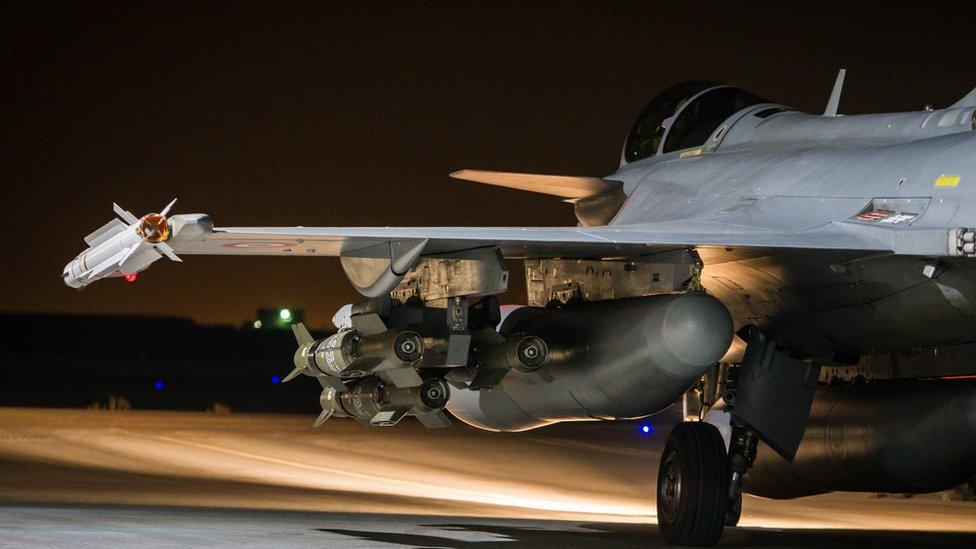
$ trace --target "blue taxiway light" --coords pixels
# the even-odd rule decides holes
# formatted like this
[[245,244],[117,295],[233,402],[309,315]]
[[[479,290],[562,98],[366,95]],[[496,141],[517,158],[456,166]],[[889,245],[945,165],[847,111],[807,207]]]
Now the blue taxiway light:
[[154,382],[154,387],[156,391],[162,391],[164,387],[164,383],[162,380],[158,380]]
[[641,424],[639,427],[639,431],[641,435],[648,436],[652,434],[653,432],[653,427],[649,424]]
[[270,379],[272,384],[279,384],[280,382],[280,377],[277,375],[272,375]]

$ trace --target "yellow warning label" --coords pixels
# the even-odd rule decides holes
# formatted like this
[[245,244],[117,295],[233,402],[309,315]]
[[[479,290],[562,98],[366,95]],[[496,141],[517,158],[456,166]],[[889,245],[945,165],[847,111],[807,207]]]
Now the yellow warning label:
[[685,158],[689,157],[700,156],[703,152],[701,148],[687,151],[685,151],[679,154],[679,158]]
[[944,174],[936,178],[934,183],[935,187],[956,187],[960,180],[960,176],[956,175],[946,175]]

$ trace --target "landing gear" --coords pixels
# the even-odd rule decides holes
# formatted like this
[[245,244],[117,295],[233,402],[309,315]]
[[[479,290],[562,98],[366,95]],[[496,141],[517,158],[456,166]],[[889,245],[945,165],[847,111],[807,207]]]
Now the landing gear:
[[731,474],[731,479],[729,489],[729,508],[726,519],[726,526],[736,526],[741,515],[743,477],[748,469],[752,467],[756,457],[759,439],[755,432],[737,418],[733,418],[731,442],[729,450],[729,458]]
[[732,477],[729,457],[721,435],[715,426],[702,422],[685,422],[676,425],[669,436],[661,461],[658,477],[657,500],[658,523],[662,537],[666,543],[681,545],[713,545],[718,541],[727,522],[730,508],[730,482]]
[[735,490],[735,494],[730,502],[726,517],[725,526],[730,527],[736,527],[741,517],[742,505],[742,494],[741,487],[739,487]]

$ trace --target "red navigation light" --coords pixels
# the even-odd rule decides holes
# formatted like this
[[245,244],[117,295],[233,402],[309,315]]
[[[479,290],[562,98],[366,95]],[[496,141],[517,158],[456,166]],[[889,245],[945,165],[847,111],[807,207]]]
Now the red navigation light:
[[128,283],[132,283],[136,281],[137,277],[137,272],[131,272],[133,273],[126,274],[123,276],[123,280]]

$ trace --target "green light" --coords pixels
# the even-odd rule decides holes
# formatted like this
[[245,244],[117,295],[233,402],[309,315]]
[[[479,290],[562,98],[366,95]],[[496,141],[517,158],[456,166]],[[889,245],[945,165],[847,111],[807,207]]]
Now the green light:
[[292,316],[292,314],[290,310],[286,308],[287,309],[283,309],[279,312],[279,316],[281,320],[286,321],[290,320]]

